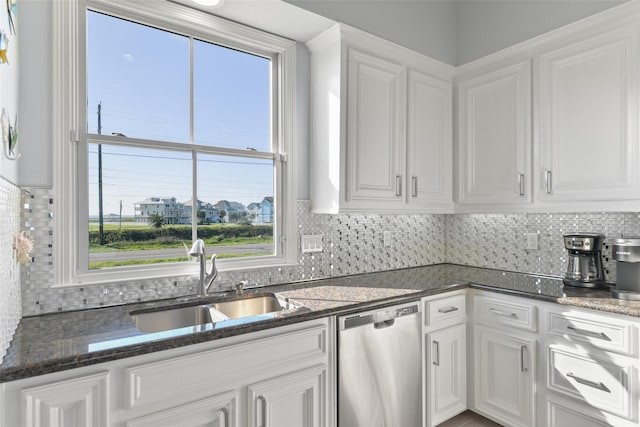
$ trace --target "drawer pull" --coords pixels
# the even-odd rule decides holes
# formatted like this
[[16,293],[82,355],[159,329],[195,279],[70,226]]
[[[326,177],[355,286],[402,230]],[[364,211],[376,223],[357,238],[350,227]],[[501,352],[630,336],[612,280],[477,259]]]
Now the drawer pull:
[[611,341],[611,337],[610,339],[605,333],[601,332],[596,332],[588,330],[577,328],[571,325],[567,325],[567,329],[571,330],[578,334],[584,335],[603,340],[610,341]]
[[450,306],[452,307],[445,308],[441,308],[437,311],[440,313],[442,313],[444,314],[453,312],[459,310],[459,308],[454,306]]
[[439,342],[434,340],[433,342],[434,356],[433,365],[438,366],[439,366]]
[[512,318],[517,318],[517,317],[516,313],[512,313],[506,312],[492,308],[488,310],[489,311],[499,316],[507,317]]
[[573,374],[573,373],[570,372],[566,374],[566,376],[574,380],[578,383],[609,393],[611,393],[610,389],[609,389],[601,382],[597,382],[582,378]]

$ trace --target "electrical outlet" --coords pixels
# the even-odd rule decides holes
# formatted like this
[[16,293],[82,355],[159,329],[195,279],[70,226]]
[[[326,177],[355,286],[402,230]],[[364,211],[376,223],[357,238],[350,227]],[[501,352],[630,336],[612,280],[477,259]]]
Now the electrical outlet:
[[303,253],[322,252],[323,250],[323,241],[322,243],[323,235],[321,234],[317,235],[303,235],[301,243]]
[[392,235],[391,231],[383,231],[383,243],[384,247],[390,247],[392,243]]
[[530,250],[537,250],[538,248],[538,234],[536,233],[527,233],[527,249]]

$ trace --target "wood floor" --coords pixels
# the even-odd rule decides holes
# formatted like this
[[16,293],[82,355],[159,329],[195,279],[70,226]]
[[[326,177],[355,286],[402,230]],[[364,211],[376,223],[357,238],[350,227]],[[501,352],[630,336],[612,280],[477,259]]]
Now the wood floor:
[[437,426],[439,427],[500,427],[500,425],[471,411],[465,411],[457,416]]

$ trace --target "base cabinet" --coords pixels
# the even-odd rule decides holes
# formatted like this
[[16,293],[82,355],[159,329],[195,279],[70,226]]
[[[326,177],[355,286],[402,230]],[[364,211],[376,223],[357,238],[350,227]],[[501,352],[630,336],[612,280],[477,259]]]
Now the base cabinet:
[[427,365],[428,391],[427,402],[428,408],[427,425],[431,427],[441,423],[463,411],[467,408],[466,369],[466,325],[461,324],[428,334],[426,346],[427,356]]
[[322,409],[326,404],[324,397],[328,372],[326,365],[320,365],[251,385],[248,387],[249,405],[248,409],[249,427],[295,427],[299,426],[316,427],[327,425],[324,413]]
[[[95,374],[37,386],[25,388],[21,391],[22,409],[22,416],[21,425],[27,427],[64,426],[109,426],[109,372],[100,372]],[[11,426],[11,421],[7,421],[7,427]]]
[[522,338],[523,332],[510,333],[479,325],[475,329],[475,397],[476,409],[480,412],[505,425],[514,426],[534,426],[535,361],[536,343],[534,339]]
[[0,427],[175,427],[238,427],[285,427],[289,426],[324,427],[335,425],[333,388],[335,383],[330,370],[333,347],[334,318],[325,318],[124,359],[0,384]]

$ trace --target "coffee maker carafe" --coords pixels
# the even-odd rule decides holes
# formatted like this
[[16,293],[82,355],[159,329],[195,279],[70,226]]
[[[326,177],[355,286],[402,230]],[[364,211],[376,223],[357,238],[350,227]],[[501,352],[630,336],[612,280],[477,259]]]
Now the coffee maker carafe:
[[567,271],[563,280],[563,283],[570,286],[588,288],[601,288],[605,287],[605,280],[601,257],[602,245],[606,235],[595,233],[577,233],[563,235],[565,248],[568,250],[568,264]]

